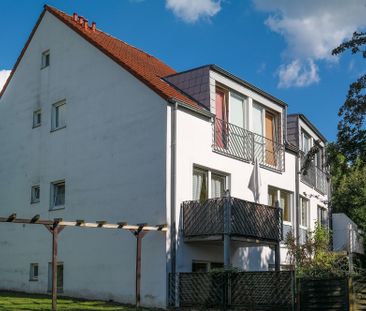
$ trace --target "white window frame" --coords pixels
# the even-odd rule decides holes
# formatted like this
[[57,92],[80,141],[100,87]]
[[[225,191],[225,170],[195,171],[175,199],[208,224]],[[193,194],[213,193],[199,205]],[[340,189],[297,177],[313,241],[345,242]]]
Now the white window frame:
[[[51,127],[51,131],[55,131],[61,129],[66,128],[66,117],[67,111],[66,100],[62,100],[58,102],[57,102],[52,105],[52,111],[51,116],[52,114]],[[59,107],[62,107],[60,106],[65,106],[64,124],[57,124],[61,122],[58,119],[59,116],[58,111]]]
[[[33,185],[31,188],[31,204],[35,204],[40,202],[40,185]],[[38,199],[36,196],[36,192],[38,188]]]
[[208,199],[212,199],[213,198],[211,193],[212,187],[211,183],[212,181],[211,177],[212,175],[213,174],[225,177],[225,180],[224,191],[230,189],[230,175],[227,173],[221,171],[215,170],[209,168],[194,164],[193,167],[191,177],[192,175],[192,185],[191,189],[192,189],[191,197],[193,200],[193,177],[194,171],[195,169],[207,172],[207,183]]
[[[66,204],[66,185],[65,180],[59,180],[51,183],[50,200],[50,211],[62,209],[64,209]],[[62,185],[63,185],[65,189],[64,194],[64,204],[62,205],[55,205],[56,198],[55,195],[56,195],[55,191],[57,187],[61,186]]]
[[[289,194],[289,215],[290,221],[283,220],[283,224],[291,226],[293,225],[293,211],[294,201],[293,203],[294,197],[293,192],[286,190],[278,188],[274,186],[269,185],[268,188],[267,194],[269,200],[269,190],[271,189],[275,191],[276,193],[276,201],[278,201],[281,208],[283,208],[281,205],[281,199],[280,201],[281,195],[281,193],[286,193],[288,196]],[[267,203],[270,205],[270,202]]]
[[[38,110],[33,111],[33,128],[40,127],[42,122],[42,116],[41,109],[36,109]],[[38,120],[38,115],[40,118],[39,123]]]
[[[39,277],[39,264],[37,263],[30,263],[30,270],[29,277],[29,281],[38,281]],[[35,274],[35,267],[37,267],[37,274]]]
[[41,61],[41,69],[42,69],[46,68],[50,66],[50,50],[45,50],[47,51],[42,52]]
[[[308,230],[310,226],[310,200],[302,196],[300,196],[300,208],[299,223],[299,227],[302,229]],[[306,210],[306,220],[307,224],[305,226],[302,222],[302,213],[303,203],[304,199],[307,203]]]
[[232,105],[231,98],[232,96],[242,100],[243,106],[243,129],[248,129],[248,114],[249,108],[248,101],[248,97],[239,93],[232,91],[226,91],[228,95],[228,122],[232,124],[233,124],[231,118],[231,109]]
[[[313,144],[313,140],[312,136],[305,131],[306,130],[301,129],[301,151],[305,153],[305,154],[312,148]],[[305,137],[309,139],[309,144],[308,149],[309,149],[306,153],[305,150],[304,145],[305,141]]]

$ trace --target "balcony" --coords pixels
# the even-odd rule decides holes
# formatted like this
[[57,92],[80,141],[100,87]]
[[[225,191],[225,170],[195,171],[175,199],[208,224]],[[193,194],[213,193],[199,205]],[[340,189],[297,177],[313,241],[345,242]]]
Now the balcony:
[[213,124],[213,147],[214,151],[230,157],[236,158],[236,159],[253,163],[256,158],[261,166],[273,169],[277,171],[284,171],[285,168],[284,149],[283,145],[267,138],[249,131],[243,128],[216,118]]
[[[328,175],[325,171],[320,168],[316,166],[314,162],[312,162],[306,172],[306,176],[303,172],[301,175],[301,180],[307,184],[311,187],[315,188],[317,191],[323,194],[327,194],[328,190]],[[300,155],[301,167],[303,167],[305,160],[305,155],[302,151]]]
[[219,241],[223,239],[224,234],[230,235],[231,239],[235,240],[251,242],[255,241],[258,242],[277,243],[283,239],[282,216],[282,209],[278,207],[273,207],[239,199],[228,196],[229,197],[210,199],[203,202],[195,201],[187,201],[182,203],[183,215],[183,223],[184,237],[185,241],[204,240],[208,240]]

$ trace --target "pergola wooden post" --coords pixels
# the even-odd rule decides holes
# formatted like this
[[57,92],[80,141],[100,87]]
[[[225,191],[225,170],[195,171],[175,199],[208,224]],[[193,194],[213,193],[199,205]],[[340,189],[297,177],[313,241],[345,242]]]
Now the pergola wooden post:
[[140,224],[138,229],[132,231],[133,234],[136,238],[136,248],[135,269],[135,303],[136,309],[140,309],[141,291],[141,266],[142,244],[142,240],[144,236],[145,236],[147,232],[142,231],[142,228],[147,224]]
[[107,223],[106,221],[97,221],[94,223],[87,223],[83,220],[69,221],[63,221],[60,217],[53,220],[40,220],[40,216],[36,215],[30,219],[23,219],[17,218],[16,214],[14,213],[7,217],[0,217],[0,222],[8,223],[27,224],[36,224],[45,226],[52,235],[52,311],[57,311],[57,264],[58,242],[58,236],[62,230],[66,227],[94,228],[113,229],[118,229],[127,230],[133,233],[137,240],[136,249],[136,308],[140,307],[141,270],[142,239],[146,234],[146,233],[151,231],[162,232],[166,232],[167,228],[166,224],[151,226],[147,224],[130,225],[125,222],[119,222],[116,224]]
[[58,220],[56,219],[53,225],[45,225],[45,226],[52,235],[52,311],[56,311],[57,309],[57,266],[58,246],[58,236],[61,231],[66,227],[64,226],[59,226],[59,222],[63,220]]

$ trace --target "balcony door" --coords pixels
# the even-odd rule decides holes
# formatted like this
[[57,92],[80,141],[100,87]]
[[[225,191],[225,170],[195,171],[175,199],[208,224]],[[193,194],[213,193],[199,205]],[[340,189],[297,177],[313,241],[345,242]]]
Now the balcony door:
[[215,138],[215,143],[216,147],[222,148],[226,148],[227,144],[227,136],[228,130],[227,128],[228,116],[227,93],[223,89],[217,88],[216,89],[216,115]]
[[272,166],[276,166],[275,147],[275,116],[272,114],[266,111],[265,116],[265,141],[266,139],[265,148],[265,155],[266,163]]

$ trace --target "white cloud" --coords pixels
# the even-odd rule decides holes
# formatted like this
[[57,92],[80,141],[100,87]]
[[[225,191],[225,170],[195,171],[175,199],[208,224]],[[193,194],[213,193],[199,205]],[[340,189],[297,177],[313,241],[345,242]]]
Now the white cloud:
[[311,58],[306,61],[301,61],[297,59],[286,65],[281,65],[278,70],[279,82],[278,86],[282,88],[287,88],[292,86],[299,87],[303,87],[319,82],[320,79],[318,73],[318,67]]
[[0,70],[0,93],[7,79],[10,74],[11,70]]
[[[351,37],[353,32],[366,26],[366,21],[365,17],[366,11],[366,1],[360,0],[290,0],[253,0],[256,9],[270,14],[265,23],[271,30],[281,35],[285,38],[287,45],[286,49],[282,55],[286,64],[282,65],[278,71],[280,80],[279,87],[306,86],[319,81],[318,70],[316,61],[336,62],[337,58],[331,55],[331,50],[336,47],[344,40]],[[283,82],[281,78],[287,79]]]
[[172,10],[175,15],[184,21],[188,23],[193,23],[197,21],[201,18],[208,18],[212,17],[218,13],[221,9],[221,0],[166,0],[166,8]]

